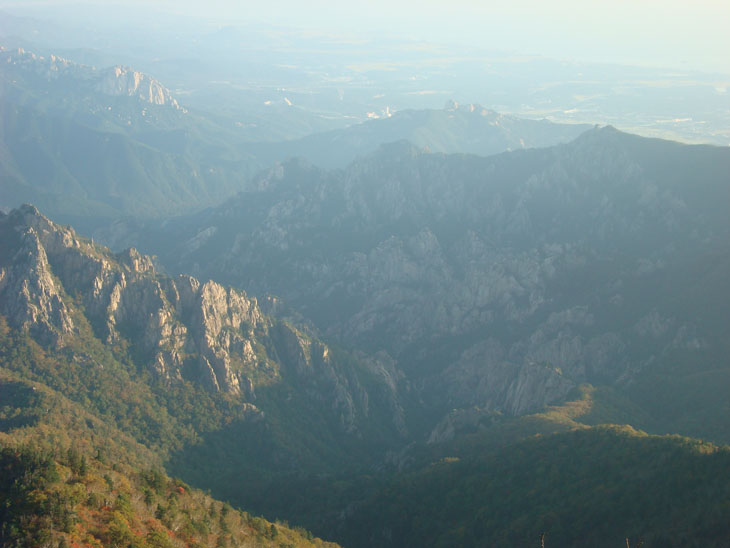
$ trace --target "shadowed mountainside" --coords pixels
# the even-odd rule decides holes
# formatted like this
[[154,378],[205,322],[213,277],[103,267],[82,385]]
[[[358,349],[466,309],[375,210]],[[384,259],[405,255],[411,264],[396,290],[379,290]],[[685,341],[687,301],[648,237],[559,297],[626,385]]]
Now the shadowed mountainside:
[[584,382],[612,385],[637,398],[656,417],[658,430],[696,434],[727,441],[730,434],[717,416],[708,422],[707,413],[722,402],[701,395],[680,405],[675,396],[682,386],[708,383],[709,395],[728,383],[726,330],[728,295],[723,279],[728,268],[730,226],[725,205],[730,202],[730,148],[687,145],[627,135],[609,127],[590,131],[568,145],[487,156],[425,154],[404,143],[389,146],[341,171],[325,171],[296,160],[259,175],[255,191],[245,192],[220,207],[169,222],[161,231],[146,230],[145,243],[168,268],[245,287],[254,295],[276,294],[330,336],[349,345],[388,353],[421,394],[425,429],[451,409],[475,406],[516,415],[537,410]]

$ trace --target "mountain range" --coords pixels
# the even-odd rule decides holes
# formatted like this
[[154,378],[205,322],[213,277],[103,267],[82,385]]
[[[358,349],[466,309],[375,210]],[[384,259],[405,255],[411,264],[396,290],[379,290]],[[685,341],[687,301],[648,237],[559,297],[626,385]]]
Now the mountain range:
[[[728,268],[728,221],[724,206],[729,198],[730,153],[727,148],[685,145],[637,137],[606,127],[588,132],[571,143],[551,148],[519,151],[488,157],[426,154],[407,144],[391,145],[341,171],[326,171],[296,160],[261,174],[253,190],[200,214],[169,221],[161,231],[145,230],[146,251],[156,254],[168,270],[221,280],[259,295],[275,294],[289,307],[307,317],[323,333],[345,345],[386,353],[419,389],[429,411],[474,407],[520,415],[561,399],[583,382],[606,384],[633,395],[654,419],[655,430],[706,436],[721,442],[730,439],[719,418],[707,421],[706,410],[723,404],[704,395],[690,402],[673,399],[678,385],[705,375],[724,385],[727,381],[724,307],[728,296],[723,280]],[[662,401],[655,413],[648,408]]]
[[323,168],[344,168],[354,160],[373,153],[384,143],[404,140],[419,148],[432,152],[451,153],[468,153],[486,156],[510,150],[546,147],[570,141],[591,127],[585,124],[558,124],[545,120],[531,120],[501,114],[475,104],[461,105],[454,101],[449,101],[442,110],[404,110],[345,128],[315,134],[298,139],[270,145],[254,145],[253,149],[259,157],[281,160],[297,156]]
[[[225,543],[259,546],[323,546],[308,531],[234,511],[188,486],[212,489],[215,495],[258,512],[293,520],[350,546],[446,546],[491,543],[532,544],[546,530],[553,544],[614,546],[625,537],[648,539],[653,546],[722,545],[727,534],[722,506],[730,495],[730,483],[724,479],[728,449],[678,436],[650,436],[633,428],[599,425],[624,422],[655,427],[651,409],[622,386],[582,384],[539,412],[501,412],[493,407],[466,406],[452,411],[425,437],[410,412],[426,413],[424,386],[385,353],[348,352],[320,340],[308,326],[281,319],[282,305],[273,296],[261,302],[241,291],[182,275],[173,279],[157,271],[151,259],[131,249],[116,254],[47,219],[31,205],[0,216],[0,357],[2,363],[0,424],[4,475],[4,543],[130,542],[142,546]],[[651,377],[680,382],[685,405],[693,382],[706,398],[713,390],[724,393],[721,362],[712,370],[696,370],[690,376],[674,363],[669,370],[653,369]],[[723,433],[719,400],[709,400],[703,417]],[[636,374],[645,401],[658,398]],[[183,479],[170,479],[160,470],[162,466]]]
[[0,544],[11,546],[273,546],[336,546],[313,535],[354,547],[486,546],[561,546],[726,546],[730,497],[728,320],[730,260],[730,148],[647,139],[604,126],[561,125],[506,116],[476,105],[449,103],[442,110],[405,110],[347,128],[276,142],[255,139],[233,120],[184,107],[184,100],[151,76],[122,65],[104,69],[16,50],[0,50],[2,137],[0,144],[0,517]]
[[488,154],[514,148],[549,145],[568,140],[585,130],[588,126],[555,124],[502,116],[478,107],[450,107],[442,111],[412,111],[333,132],[284,142],[254,142],[244,124],[182,107],[171,91],[153,77],[122,65],[101,69],[72,62],[53,55],[43,57],[21,49],[0,49],[0,70],[5,84],[2,90],[2,160],[0,176],[3,191],[0,206],[13,207],[31,201],[52,215],[90,231],[116,217],[165,218],[215,205],[234,194],[249,187],[254,173],[291,157],[303,157],[325,165],[343,165],[387,141],[409,138],[419,145],[437,151],[478,152]]

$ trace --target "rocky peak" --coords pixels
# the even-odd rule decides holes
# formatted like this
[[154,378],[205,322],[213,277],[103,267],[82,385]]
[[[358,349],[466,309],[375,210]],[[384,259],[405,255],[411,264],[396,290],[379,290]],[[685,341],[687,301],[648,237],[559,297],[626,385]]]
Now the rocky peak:
[[27,330],[44,344],[64,345],[65,336],[74,332],[69,309],[75,305],[64,294],[77,294],[84,306],[86,315],[96,334],[109,344],[124,339],[132,339],[140,354],[147,357],[149,367],[161,376],[170,380],[183,377],[184,355],[199,352],[205,378],[213,364],[215,370],[210,387],[238,393],[238,379],[230,367],[230,352],[238,350],[229,340],[226,345],[221,338],[221,331],[227,328],[238,331],[244,321],[255,323],[261,315],[255,302],[242,294],[210,282],[201,285],[196,279],[182,277],[179,282],[157,274],[150,258],[142,255],[132,248],[116,255],[77,236],[73,230],[52,223],[33,206],[25,205],[0,218],[0,229],[4,242],[0,280],[2,299],[0,310],[15,327]]
[[454,100],[448,100],[443,109],[448,112],[474,113],[480,116],[495,120],[502,117],[502,115],[493,110],[486,108],[479,104],[461,104]]
[[96,90],[107,95],[137,97],[143,101],[157,105],[169,105],[176,108],[180,108],[177,102],[172,96],[171,92],[158,81],[147,75],[127,67],[116,66],[102,71],[95,85]]
[[128,67],[118,66],[102,69],[73,62],[55,55],[41,56],[20,48],[15,50],[0,49],[0,70],[9,71],[18,71],[18,74],[34,75],[50,82],[60,79],[74,79],[77,88],[112,96],[122,96],[135,97],[144,102],[162,106],[170,106],[176,109],[182,109],[169,90],[157,80],[143,73]]
[[45,345],[62,347],[65,337],[73,333],[74,325],[70,313],[63,300],[53,276],[45,250],[33,226],[26,226],[20,235],[16,249],[6,257],[2,257],[0,265],[0,311],[9,318],[12,325],[29,332]]
[[42,225],[44,229],[51,226],[50,220],[43,216],[37,208],[30,204],[23,204],[6,215],[6,220],[16,227],[33,227],[37,229]]
[[120,263],[128,267],[132,272],[139,273],[154,273],[154,269],[152,261],[150,257],[141,255],[139,253],[135,248],[130,248],[117,254],[117,257]]
[[37,55],[20,48],[9,50],[0,48],[0,59],[6,68],[14,67],[31,72],[48,80],[54,80],[67,73],[75,68],[75,64],[70,61],[60,57],[53,55],[46,57]]

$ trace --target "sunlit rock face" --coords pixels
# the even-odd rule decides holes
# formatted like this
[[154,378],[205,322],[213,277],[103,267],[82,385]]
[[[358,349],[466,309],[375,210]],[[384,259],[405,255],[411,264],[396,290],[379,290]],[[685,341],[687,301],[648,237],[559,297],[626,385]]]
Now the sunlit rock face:
[[137,97],[143,101],[157,105],[170,105],[179,109],[177,101],[173,98],[169,90],[158,81],[142,73],[129,68],[116,66],[103,72],[95,87],[97,91],[109,95],[118,96],[123,95]]
[[[135,361],[164,383],[191,382],[238,399],[255,409],[257,388],[290,382],[303,397],[325,411],[343,433],[358,435],[363,424],[368,421],[373,400],[388,409],[390,425],[385,427],[406,436],[403,410],[398,399],[400,378],[387,359],[370,356],[334,358],[328,344],[262,312],[256,299],[241,291],[185,275],[174,278],[158,273],[151,259],[132,248],[116,254],[76,234],[73,229],[53,223],[32,206],[27,205],[0,216],[0,238],[3,243],[0,256],[0,313],[11,325],[49,349],[74,352],[85,325],[91,328],[93,335],[111,348],[130,348]],[[361,381],[362,374],[368,378],[369,388]],[[376,390],[375,398],[367,391]]]

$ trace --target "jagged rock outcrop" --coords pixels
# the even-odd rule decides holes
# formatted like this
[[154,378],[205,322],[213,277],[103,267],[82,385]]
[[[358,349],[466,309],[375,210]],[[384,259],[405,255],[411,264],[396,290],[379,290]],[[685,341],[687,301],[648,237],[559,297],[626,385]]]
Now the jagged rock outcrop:
[[96,90],[107,95],[137,97],[142,101],[157,105],[169,105],[175,108],[181,108],[172,96],[171,92],[158,81],[147,75],[127,67],[116,66],[103,72],[95,85]]
[[67,79],[72,79],[77,83],[85,83],[87,88],[105,95],[135,97],[146,103],[162,106],[166,105],[176,109],[182,109],[177,101],[166,87],[152,77],[128,67],[119,66],[103,69],[79,64],[55,55],[41,56],[20,48],[13,50],[0,48],[0,70],[21,69],[49,82]]
[[[110,344],[126,339],[132,341],[152,369],[166,379],[182,379],[187,354],[198,355],[198,364],[192,375],[210,388],[238,394],[241,386],[241,365],[252,362],[254,357],[251,343],[252,331],[263,319],[255,299],[210,281],[203,284],[185,275],[176,280],[157,275],[150,259],[131,249],[115,255],[77,237],[73,230],[54,225],[31,206],[24,206],[9,214],[3,221],[22,233],[23,245],[7,263],[13,267],[4,277],[4,313],[19,327],[43,330],[47,337],[55,331],[58,345],[62,342],[62,335],[71,331],[72,323],[59,291],[76,293],[83,303],[92,327]],[[241,330],[243,322],[251,329]]]
[[10,50],[0,46],[0,61],[5,68],[12,66],[20,67],[41,77],[47,80],[54,80],[68,71],[75,71],[75,64],[63,58],[53,55],[46,57],[25,51],[22,47],[14,50]]
[[40,241],[37,233],[33,227],[28,227],[12,235],[19,245],[15,250],[7,249],[9,241],[4,245],[11,256],[9,261],[0,266],[0,311],[9,318],[13,325],[29,331],[43,343],[62,347],[64,338],[73,332],[74,324],[54,279],[45,250]]
[[576,385],[575,380],[563,374],[561,370],[545,362],[514,363],[507,359],[501,346],[497,341],[489,340],[477,344],[466,350],[458,361],[447,368],[439,382],[444,383],[448,387],[446,395],[448,403],[457,407],[466,407],[477,406],[504,412],[510,415],[520,415],[537,411],[567,395]]
[[[325,343],[263,313],[256,299],[212,281],[202,283],[193,277],[184,275],[173,278],[158,274],[151,259],[131,249],[115,254],[77,235],[72,229],[56,225],[40,214],[35,207],[26,205],[0,217],[0,233],[3,243],[0,259],[0,314],[6,316],[12,326],[28,332],[44,346],[64,347],[79,330],[74,321],[74,314],[91,326],[94,335],[108,345],[129,345],[140,363],[166,382],[195,382],[210,390],[241,398],[251,406],[251,416],[262,418],[254,403],[257,388],[292,381],[305,397],[331,413],[342,432],[356,434],[362,422],[368,420],[370,396],[353,366],[357,359],[336,360]],[[385,400],[393,411],[393,428],[405,435],[402,411],[397,403],[398,383],[378,358],[370,357],[357,367],[377,380],[380,400]]]

